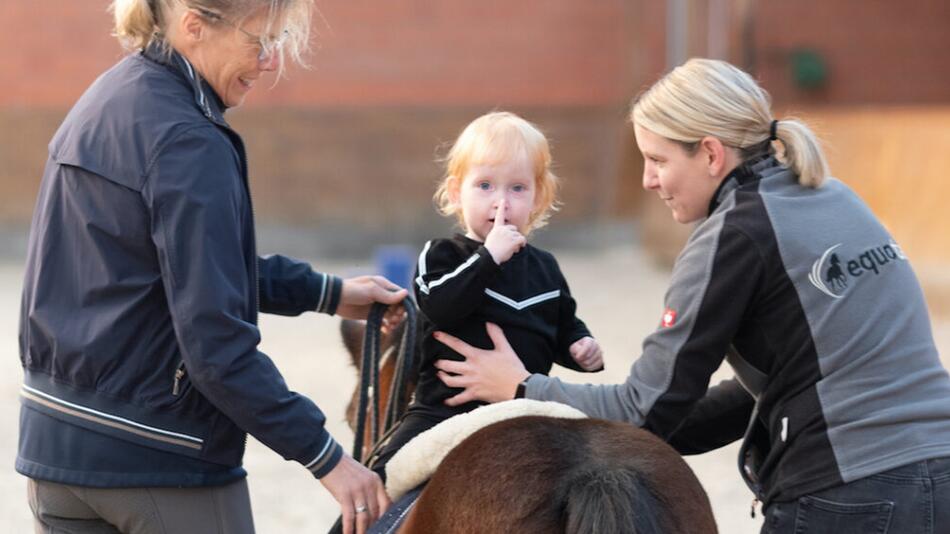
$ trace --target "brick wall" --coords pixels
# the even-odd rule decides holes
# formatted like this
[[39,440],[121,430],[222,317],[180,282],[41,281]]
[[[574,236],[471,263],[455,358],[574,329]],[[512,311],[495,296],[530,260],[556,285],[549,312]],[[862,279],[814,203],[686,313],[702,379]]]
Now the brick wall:
[[[292,70],[289,78],[270,91],[255,90],[247,103],[251,106],[519,106],[603,105],[626,101],[633,87],[634,23],[637,3],[615,0],[580,2],[573,0],[483,0],[479,2],[456,0],[319,0],[320,15],[314,18],[314,52],[310,57],[312,70]],[[69,106],[97,74],[122,55],[116,40],[110,36],[111,22],[106,0],[46,0],[42,2],[8,0],[0,4],[0,48],[18,53],[6,55],[7,66],[0,74],[0,106]]]
[[[621,0],[600,0],[591,3],[566,0],[481,1],[441,0],[320,0],[320,14],[314,19],[315,47],[309,71],[293,68],[275,88],[261,82],[242,108],[229,112],[230,119],[247,140],[258,218],[264,222],[326,226],[361,226],[369,231],[439,222],[429,200],[440,172],[434,161],[438,144],[450,142],[470,119],[495,107],[523,112],[551,135],[558,170],[565,177],[563,217],[582,219],[633,206],[637,188],[624,187],[618,175],[630,169],[626,158],[632,142],[624,124],[625,106],[648,62],[633,28],[645,20],[643,4]],[[27,225],[45,158],[45,146],[66,111],[95,77],[124,55],[110,34],[111,22],[106,0],[49,0],[42,2],[14,1],[0,3],[0,47],[23,52],[9,56],[10,68],[0,70],[0,194],[0,223]]]
[[[756,73],[780,105],[806,104],[841,105],[892,104],[931,104],[950,102],[950,60],[947,55],[950,45],[950,3],[945,0],[917,0],[898,2],[887,0],[784,1],[764,0],[754,4],[754,52],[751,63]],[[793,83],[789,59],[791,51],[803,47],[813,49],[823,57],[828,67],[828,85],[816,91],[801,90]]]
[[[552,135],[555,157],[565,178],[565,209],[554,222],[641,213],[640,162],[624,112],[630,97],[666,69],[665,2],[641,0],[482,0],[320,0],[311,70],[292,69],[276,88],[257,87],[244,108],[230,112],[235,125],[247,137],[259,219],[292,224],[359,224],[372,227],[431,223],[418,215],[431,212],[429,198],[440,169],[433,163],[437,144],[449,142],[472,117],[495,107],[523,112]],[[742,64],[742,20],[749,15],[755,73],[774,96],[777,109],[794,109],[795,105],[946,101],[950,96],[950,69],[942,54],[948,47],[950,4],[936,0],[899,3],[876,0],[805,1],[799,2],[721,0],[716,4],[730,6],[730,52]],[[94,78],[123,55],[111,32],[106,0],[0,1],[0,47],[6,51],[0,80],[0,223],[27,225],[45,157],[45,146],[64,113]],[[818,50],[829,62],[830,86],[814,95],[795,88],[788,77],[788,52],[803,45]],[[689,53],[702,54],[708,5],[691,3]],[[375,194],[386,201],[356,219],[352,206]]]

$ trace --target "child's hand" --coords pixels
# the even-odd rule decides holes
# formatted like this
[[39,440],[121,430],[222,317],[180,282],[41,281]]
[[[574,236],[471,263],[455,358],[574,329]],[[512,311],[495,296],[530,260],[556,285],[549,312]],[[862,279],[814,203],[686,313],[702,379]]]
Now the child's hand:
[[493,227],[485,239],[485,246],[491,255],[495,262],[499,265],[510,259],[514,253],[518,251],[526,245],[526,238],[518,230],[515,226],[506,224],[506,205],[503,198],[496,209],[496,213]]
[[594,338],[588,336],[580,339],[572,344],[569,349],[572,358],[584,369],[588,371],[593,371],[603,367],[603,353],[597,342]]

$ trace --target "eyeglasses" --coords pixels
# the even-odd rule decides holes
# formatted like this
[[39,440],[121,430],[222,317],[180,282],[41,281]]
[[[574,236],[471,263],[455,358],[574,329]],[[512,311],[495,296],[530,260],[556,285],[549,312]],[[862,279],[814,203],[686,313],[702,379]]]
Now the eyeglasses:
[[230,20],[216,13],[200,8],[194,8],[195,11],[207,18],[223,22],[236,29],[252,40],[257,42],[259,48],[259,52],[257,58],[259,62],[263,62],[270,58],[275,54],[281,51],[289,35],[289,30],[283,30],[277,38],[267,38],[249,32]]

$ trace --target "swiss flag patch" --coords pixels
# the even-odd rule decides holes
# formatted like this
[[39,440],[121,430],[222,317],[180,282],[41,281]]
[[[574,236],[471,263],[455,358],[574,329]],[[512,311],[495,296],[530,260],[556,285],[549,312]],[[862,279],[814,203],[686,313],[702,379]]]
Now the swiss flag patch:
[[677,311],[667,308],[663,314],[661,323],[662,327],[667,328],[673,326],[675,323],[677,315]]

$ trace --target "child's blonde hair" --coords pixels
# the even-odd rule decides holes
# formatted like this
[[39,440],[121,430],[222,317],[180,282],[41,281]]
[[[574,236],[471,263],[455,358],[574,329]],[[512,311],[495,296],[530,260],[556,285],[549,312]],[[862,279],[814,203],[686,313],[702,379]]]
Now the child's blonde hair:
[[558,210],[557,192],[560,180],[550,170],[552,160],[548,140],[536,126],[511,112],[491,112],[475,119],[462,131],[445,158],[446,173],[434,196],[435,202],[443,215],[456,217],[464,229],[464,220],[460,204],[452,201],[452,193],[457,192],[472,165],[492,165],[524,154],[528,156],[533,164],[536,191],[535,204],[528,221],[529,231],[544,226],[551,212]]

